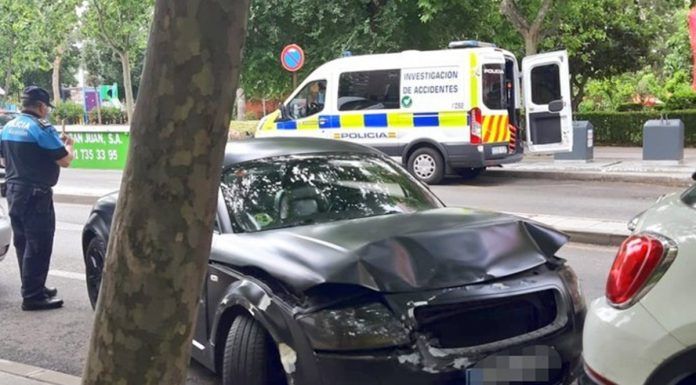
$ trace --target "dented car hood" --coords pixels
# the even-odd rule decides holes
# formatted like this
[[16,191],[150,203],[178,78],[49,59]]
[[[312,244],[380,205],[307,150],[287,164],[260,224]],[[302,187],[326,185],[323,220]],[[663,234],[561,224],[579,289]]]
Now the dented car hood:
[[214,238],[211,261],[241,268],[261,269],[298,292],[302,292],[317,285],[327,283],[357,285],[380,292],[391,293],[446,288],[484,282],[519,273],[546,263],[569,240],[566,235],[539,224],[509,215],[458,208],[444,208],[408,214],[396,214],[245,234],[223,234]]

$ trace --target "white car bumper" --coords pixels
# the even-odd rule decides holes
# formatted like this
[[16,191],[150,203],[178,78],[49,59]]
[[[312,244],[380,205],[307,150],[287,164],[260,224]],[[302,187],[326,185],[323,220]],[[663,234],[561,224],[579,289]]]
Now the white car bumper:
[[619,385],[643,385],[655,368],[666,358],[685,348],[666,331],[640,303],[624,310],[616,309],[608,305],[605,298],[599,298],[592,303],[586,318],[583,336],[584,361],[596,373]]

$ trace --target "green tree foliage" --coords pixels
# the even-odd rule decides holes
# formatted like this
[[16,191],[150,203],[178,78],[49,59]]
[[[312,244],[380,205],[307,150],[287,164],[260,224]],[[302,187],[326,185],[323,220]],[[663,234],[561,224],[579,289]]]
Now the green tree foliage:
[[386,52],[409,48],[431,47],[427,42],[429,37],[423,30],[423,22],[419,19],[418,8],[415,0],[349,0],[341,2],[328,2],[321,0],[286,1],[282,0],[256,0],[251,7],[242,78],[242,85],[248,95],[255,97],[279,97],[291,91],[291,75],[281,68],[279,56],[284,45],[295,43],[303,47],[307,60],[300,76],[307,74],[321,64],[341,56],[342,52],[348,50],[356,54],[364,54],[376,52]]
[[84,22],[84,35],[95,38],[101,44],[109,47],[120,60],[122,67],[123,83],[125,91],[127,113],[129,122],[131,121],[134,102],[131,72],[132,58],[138,50],[142,51],[145,46],[154,4],[154,0],[89,0]]
[[656,38],[658,29],[654,17],[648,9],[635,0],[570,0],[562,6],[563,13],[558,26],[559,33],[550,36],[543,44],[546,49],[565,48],[570,52],[571,79],[574,89],[574,107],[578,105],[585,95],[585,87],[590,79],[606,79],[627,72],[637,70],[644,67],[651,48],[647,42]]
[[0,53],[0,68],[2,72],[0,76],[2,86],[10,97],[17,94],[22,88],[19,80],[22,73],[48,66],[40,42],[35,38],[33,27],[38,19],[35,11],[38,4],[38,0],[0,0]]

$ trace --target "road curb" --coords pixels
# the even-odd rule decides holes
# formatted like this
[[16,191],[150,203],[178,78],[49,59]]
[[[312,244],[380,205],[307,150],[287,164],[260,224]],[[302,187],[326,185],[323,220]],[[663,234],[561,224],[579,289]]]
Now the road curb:
[[627,236],[623,234],[614,234],[585,231],[569,230],[558,229],[561,231],[569,235],[571,242],[601,246],[619,247],[624,240],[625,240]]
[[16,376],[25,378],[49,385],[81,385],[81,378],[33,366],[0,359],[0,372]]
[[569,172],[547,171],[516,170],[502,169],[497,169],[491,168],[483,175],[495,177],[525,178],[534,179],[569,180],[636,183],[653,184],[671,187],[689,187],[695,182],[688,176],[681,177],[663,176],[659,176],[639,174],[588,172]]
[[54,193],[53,198],[54,202],[61,203],[76,204],[89,205],[93,205],[101,196],[82,195],[68,194],[58,193]]

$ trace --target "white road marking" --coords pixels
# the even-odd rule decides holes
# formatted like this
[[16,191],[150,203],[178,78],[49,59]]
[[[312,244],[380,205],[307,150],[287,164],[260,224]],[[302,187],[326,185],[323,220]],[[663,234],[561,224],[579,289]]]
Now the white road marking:
[[56,224],[56,228],[57,230],[66,231],[82,231],[84,227],[84,225],[75,224],[73,223],[61,222],[57,222]]
[[53,276],[58,277],[77,280],[83,281],[87,281],[84,273],[79,273],[57,270],[49,270],[49,275]]
[[193,340],[192,343],[194,346],[200,350],[204,350],[205,348],[205,346],[198,342],[199,341]]

